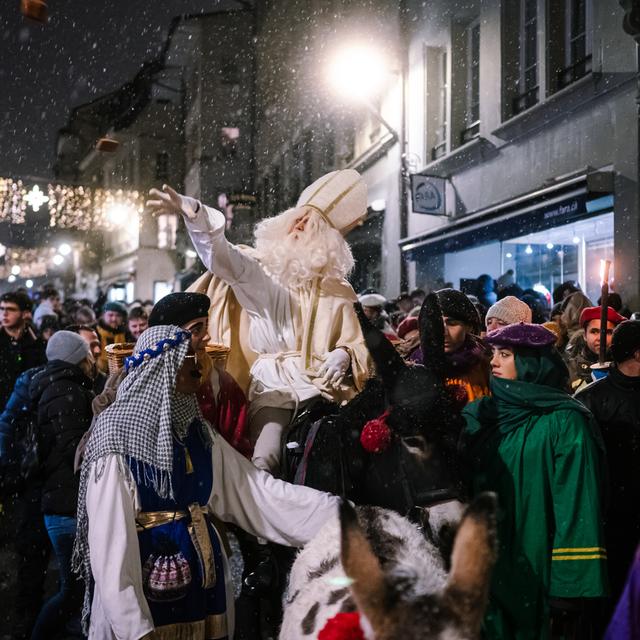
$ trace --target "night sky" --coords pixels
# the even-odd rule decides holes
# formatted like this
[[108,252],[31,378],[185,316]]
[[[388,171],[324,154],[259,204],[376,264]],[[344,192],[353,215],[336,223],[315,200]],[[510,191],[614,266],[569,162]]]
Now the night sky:
[[177,15],[238,8],[237,4],[230,0],[49,0],[49,23],[44,25],[28,22],[20,13],[19,0],[3,0],[0,4],[0,176],[17,178],[31,176],[52,178],[57,130],[65,125],[70,109],[115,89],[132,78],[143,62],[156,56],[165,41],[172,18]]

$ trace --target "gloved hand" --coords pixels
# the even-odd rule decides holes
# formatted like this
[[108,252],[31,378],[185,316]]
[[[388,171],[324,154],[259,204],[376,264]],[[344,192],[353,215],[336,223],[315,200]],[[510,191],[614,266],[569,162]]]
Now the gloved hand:
[[350,365],[351,361],[349,353],[341,347],[332,351],[327,354],[325,360],[320,368],[319,373],[324,382],[335,388],[340,384]]
[[178,193],[168,185],[163,185],[162,191],[152,188],[149,192],[150,199],[146,203],[146,207],[149,208],[154,215],[165,214],[181,214],[187,218],[194,220],[201,204],[195,199]]

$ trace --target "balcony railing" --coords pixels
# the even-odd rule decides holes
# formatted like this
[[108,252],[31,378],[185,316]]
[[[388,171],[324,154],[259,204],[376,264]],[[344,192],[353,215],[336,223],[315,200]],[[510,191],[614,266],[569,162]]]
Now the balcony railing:
[[462,130],[460,137],[460,144],[462,145],[478,137],[480,133],[480,120],[476,120],[476,121],[466,128]]
[[567,86],[591,72],[592,68],[592,56],[588,55],[562,70],[557,73],[557,89],[559,90]]
[[512,105],[513,115],[516,115],[530,108],[539,102],[539,87],[535,86],[525,92],[513,98]]

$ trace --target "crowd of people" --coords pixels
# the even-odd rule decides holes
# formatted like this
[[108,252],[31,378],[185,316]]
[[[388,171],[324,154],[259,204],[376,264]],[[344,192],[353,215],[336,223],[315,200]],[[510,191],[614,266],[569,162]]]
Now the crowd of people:
[[[420,318],[426,293],[418,289],[390,301],[374,290],[356,296],[345,279],[354,263],[343,235],[366,214],[366,188],[356,171],[329,173],[304,190],[296,207],[257,226],[255,249],[236,247],[224,237],[224,215],[167,187],[151,191],[148,207],[154,212],[181,214],[207,272],[190,292],[172,293],[154,304],[64,300],[54,287],[43,287],[36,305],[26,290],[0,295],[0,473],[2,506],[17,561],[13,638],[46,639],[87,634],[93,638],[232,638],[234,586],[230,582],[225,527],[234,526],[247,564],[268,542],[295,547],[304,545],[337,513],[338,497],[282,480],[283,439],[292,420],[317,402],[347,406],[375,375],[354,304],[358,302],[370,324],[378,328],[406,362],[419,367],[429,361]],[[522,290],[509,272],[497,279],[480,275],[473,295],[444,285],[435,292],[442,318],[447,401],[462,417],[460,433],[452,434],[465,475],[467,498],[489,490],[497,494],[499,547],[482,637],[527,640],[551,638],[631,638],[640,608],[637,598],[638,562],[626,584],[640,537],[640,482],[634,468],[640,452],[640,325],[616,294],[609,295],[605,330],[601,332],[602,311],[572,281],[560,285],[549,298],[533,290]],[[52,551],[58,566],[58,590],[43,603],[47,568]],[[127,344],[131,353],[122,366],[114,368],[106,347]],[[246,611],[236,602],[237,637],[251,638],[242,631]],[[225,367],[206,348],[223,341]]]

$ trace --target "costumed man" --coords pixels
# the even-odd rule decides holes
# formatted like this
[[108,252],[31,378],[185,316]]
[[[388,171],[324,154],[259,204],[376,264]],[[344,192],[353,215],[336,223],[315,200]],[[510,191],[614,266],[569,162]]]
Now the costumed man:
[[112,301],[105,304],[96,328],[100,339],[101,353],[97,361],[98,367],[103,373],[108,373],[108,363],[106,349],[107,345],[118,343],[126,343],[126,328],[125,323],[127,316],[126,308],[119,302]]
[[210,304],[209,298],[204,294],[192,292],[175,292],[165,296],[156,303],[152,310],[148,321],[150,327],[161,325],[177,325],[191,333],[192,348],[197,355],[204,382],[198,391],[198,404],[203,415],[237,451],[249,458],[252,449],[248,439],[247,428],[248,409],[246,396],[234,378],[221,367],[213,366],[211,359],[205,349],[210,340],[208,329],[208,319]]
[[[229,243],[224,234],[226,220],[223,214],[175,191],[165,185],[162,191],[152,188],[147,206],[155,213],[179,213],[183,215],[191,238],[202,261],[214,276],[206,275],[196,286],[207,291],[213,302],[210,324],[211,337],[231,346],[230,371],[239,382],[248,381],[251,439],[255,444],[253,462],[260,468],[277,474],[280,465],[282,433],[292,418],[306,404],[320,396],[340,404],[350,401],[363,387],[368,376],[368,352],[352,305],[357,299],[352,287],[344,280],[354,265],[353,257],[343,235],[363,220],[367,210],[366,187],[357,171],[345,170],[327,174],[305,189],[294,208],[259,223],[255,231],[255,249],[242,248]],[[245,371],[232,369],[240,349],[244,355]],[[237,302],[246,314],[238,313]],[[250,376],[246,372],[251,359]]]
[[[73,566],[83,574],[86,586],[83,621],[91,640],[136,640],[149,635],[158,640],[231,638],[233,590],[229,582],[227,560],[218,534],[206,515],[211,513],[248,531],[283,545],[300,546],[309,541],[328,519],[336,516],[338,498],[309,488],[288,484],[255,467],[224,441],[201,416],[195,395],[200,385],[201,373],[191,345],[191,334],[175,325],[156,325],[140,336],[133,355],[125,361],[128,372],[118,389],[116,400],[98,416],[85,450],[81,472]],[[90,580],[95,580],[91,598]]]
[[[587,307],[581,312],[579,321],[582,331],[576,332],[566,348],[564,358],[570,373],[570,384],[572,392],[576,393],[584,388],[594,380],[591,367],[598,362],[600,347],[601,307]],[[608,360],[610,360],[609,348],[610,348],[613,330],[626,319],[618,313],[611,307],[607,307],[606,351]]]

